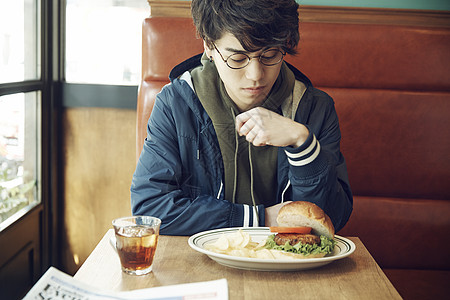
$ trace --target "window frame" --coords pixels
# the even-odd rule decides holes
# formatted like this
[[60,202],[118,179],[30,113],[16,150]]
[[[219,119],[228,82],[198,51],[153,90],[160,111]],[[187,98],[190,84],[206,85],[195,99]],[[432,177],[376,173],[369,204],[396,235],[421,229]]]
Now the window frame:
[[0,228],[0,237],[18,226],[20,222],[26,222],[27,217],[35,213],[39,214],[40,248],[40,275],[51,265],[59,266],[61,261],[57,249],[60,243],[59,239],[58,224],[62,221],[58,218],[60,209],[58,201],[59,188],[58,175],[61,171],[58,164],[60,160],[59,133],[59,113],[61,105],[61,86],[64,63],[62,55],[64,48],[63,38],[64,30],[64,16],[65,0],[37,0],[36,16],[40,17],[38,52],[40,56],[40,68],[37,79],[12,82],[0,83],[0,96],[19,93],[40,92],[40,107],[38,107],[38,121],[40,125],[39,135],[37,136],[39,157],[37,166],[40,180],[38,192],[41,201],[35,205],[21,210],[2,224]]

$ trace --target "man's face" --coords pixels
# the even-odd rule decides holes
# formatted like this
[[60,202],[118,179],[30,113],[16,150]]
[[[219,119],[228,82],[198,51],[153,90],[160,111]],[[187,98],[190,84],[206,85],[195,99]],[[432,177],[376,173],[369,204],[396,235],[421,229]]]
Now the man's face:
[[[205,46],[208,57],[212,56],[218,71],[220,77],[223,82],[228,94],[241,111],[246,111],[261,104],[265,99],[271,90],[280,72],[281,63],[272,66],[268,66],[261,64],[257,57],[266,49],[262,49],[259,51],[250,53],[246,52],[238,40],[231,33],[225,33],[221,38],[215,42],[217,50],[213,49],[209,49]],[[218,51],[219,50],[225,60],[232,54],[244,52],[252,58],[247,66],[241,69],[230,69],[221,57]]]

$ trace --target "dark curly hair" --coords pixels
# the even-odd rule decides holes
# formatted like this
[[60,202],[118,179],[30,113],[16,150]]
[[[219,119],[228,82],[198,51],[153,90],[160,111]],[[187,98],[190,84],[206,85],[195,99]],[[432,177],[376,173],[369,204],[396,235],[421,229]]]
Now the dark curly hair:
[[198,35],[203,39],[208,47],[212,49],[215,41],[221,38],[225,32],[233,34],[238,40],[246,51],[253,52],[265,47],[280,47],[286,52],[290,54],[295,54],[297,45],[299,41],[298,22],[299,24],[298,9],[298,4],[293,0],[192,0],[191,5],[191,11],[194,23],[196,27]]

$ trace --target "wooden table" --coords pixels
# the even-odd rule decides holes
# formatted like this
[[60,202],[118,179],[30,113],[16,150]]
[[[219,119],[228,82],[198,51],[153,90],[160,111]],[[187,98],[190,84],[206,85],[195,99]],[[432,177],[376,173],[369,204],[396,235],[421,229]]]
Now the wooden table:
[[152,273],[142,276],[133,276],[122,273],[118,256],[109,242],[114,233],[111,228],[106,234],[75,275],[76,279],[98,288],[111,291],[121,291],[185,283],[214,280],[224,278],[228,279],[229,299],[292,299],[296,298],[308,299],[402,299],[398,293],[369,253],[358,237],[349,237],[356,245],[356,251],[349,257],[339,260],[320,268],[303,271],[287,272],[271,272],[242,270],[222,266],[205,255],[191,249],[187,243],[188,237],[176,236],[160,236]]

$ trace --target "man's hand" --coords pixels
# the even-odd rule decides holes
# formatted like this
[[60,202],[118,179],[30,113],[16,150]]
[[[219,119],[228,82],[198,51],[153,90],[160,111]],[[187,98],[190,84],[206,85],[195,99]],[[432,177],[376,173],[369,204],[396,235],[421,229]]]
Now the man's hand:
[[257,107],[236,116],[236,129],[239,134],[246,136],[246,140],[257,146],[262,146],[269,145],[281,147],[288,146],[298,147],[306,141],[309,133],[308,129],[303,125],[288,118],[282,116],[267,109],[261,107]]
[[280,203],[270,207],[265,208],[265,226],[267,227],[274,226],[278,226],[278,224],[276,220],[278,215],[279,210],[285,205],[293,201],[285,201],[287,202]]

